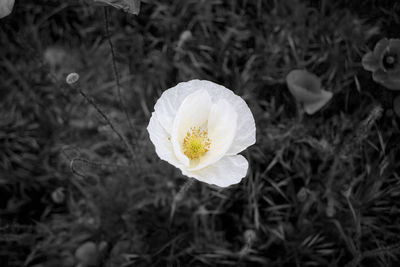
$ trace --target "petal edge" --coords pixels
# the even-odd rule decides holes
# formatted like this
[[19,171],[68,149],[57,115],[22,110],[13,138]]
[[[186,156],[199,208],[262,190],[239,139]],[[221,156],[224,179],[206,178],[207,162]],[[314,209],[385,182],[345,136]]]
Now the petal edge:
[[241,155],[236,155],[234,156],[226,156],[220,159],[218,162],[198,171],[193,172],[182,170],[182,173],[187,176],[192,177],[202,182],[215,185],[221,187],[227,187],[231,185],[239,183],[242,179],[246,176],[248,168],[248,161]]

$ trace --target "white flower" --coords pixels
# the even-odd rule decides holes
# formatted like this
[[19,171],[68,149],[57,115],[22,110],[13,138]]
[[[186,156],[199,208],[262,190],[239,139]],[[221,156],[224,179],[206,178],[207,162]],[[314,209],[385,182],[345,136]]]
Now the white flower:
[[0,0],[0,18],[3,18],[9,15],[11,12],[13,8],[15,0]]
[[181,170],[183,174],[203,182],[223,187],[238,183],[247,174],[248,162],[243,156],[237,154],[249,146],[255,143],[255,124],[253,116],[245,101],[230,90],[222,86],[209,81],[199,80],[194,80],[181,83],[165,91],[157,102],[147,129],[158,156]]

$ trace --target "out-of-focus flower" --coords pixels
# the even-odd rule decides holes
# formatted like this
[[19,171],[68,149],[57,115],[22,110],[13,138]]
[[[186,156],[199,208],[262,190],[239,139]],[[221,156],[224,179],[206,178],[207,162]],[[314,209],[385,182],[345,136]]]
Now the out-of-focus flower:
[[9,15],[12,11],[14,4],[15,1],[13,0],[0,0],[0,19],[5,17]]
[[238,183],[247,174],[248,162],[243,156],[237,154],[249,146],[255,143],[255,124],[253,116],[245,101],[230,90],[222,86],[209,81],[199,80],[194,80],[181,83],[165,91],[155,105],[155,110],[152,115],[147,129],[151,140],[155,147],[158,156],[181,170],[183,174],[203,182],[223,187]]
[[305,70],[296,69],[291,71],[286,77],[286,82],[290,92],[294,96],[296,100],[302,104],[304,109],[307,114],[313,114],[323,107],[333,96],[332,92],[326,91],[321,88],[321,80],[315,75]]
[[363,56],[362,60],[362,64],[365,70],[373,72],[373,80],[389,89],[394,90],[400,90],[400,39],[390,39],[384,38],[375,45],[374,50],[369,52]]

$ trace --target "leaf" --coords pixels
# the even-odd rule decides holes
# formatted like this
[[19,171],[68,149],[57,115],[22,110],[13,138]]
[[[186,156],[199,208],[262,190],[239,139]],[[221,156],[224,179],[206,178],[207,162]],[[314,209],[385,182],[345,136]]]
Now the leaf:
[[118,9],[121,9],[126,12],[136,15],[138,15],[140,11],[140,0],[94,0],[95,2],[99,2],[110,5]]

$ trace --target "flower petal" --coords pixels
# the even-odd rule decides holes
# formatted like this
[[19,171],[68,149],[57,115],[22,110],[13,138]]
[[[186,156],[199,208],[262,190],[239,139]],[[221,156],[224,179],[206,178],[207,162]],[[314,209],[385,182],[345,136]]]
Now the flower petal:
[[311,115],[318,111],[319,110],[329,102],[333,95],[333,93],[328,91],[322,90],[320,94],[320,98],[319,100],[314,102],[304,103],[304,109],[306,113]]
[[187,176],[192,177],[202,182],[216,185],[220,187],[226,187],[238,183],[246,176],[248,167],[248,163],[246,159],[241,155],[237,155],[233,156],[226,156],[222,158],[214,164],[207,166],[207,167],[197,171],[190,171],[182,170],[182,173]]
[[390,73],[397,72],[399,72],[400,70],[400,39],[390,39],[389,41],[388,54],[394,55],[395,59],[395,63],[393,68],[387,71]]
[[396,70],[398,71],[394,71],[388,72],[388,79],[393,81],[396,82],[400,82],[400,70]]
[[163,93],[155,105],[155,111],[160,122],[164,128],[168,133],[172,133],[172,125],[178,109],[185,98],[190,94],[198,90],[205,89],[210,96],[213,103],[215,103],[220,99],[226,99],[234,108],[238,116],[236,134],[231,146],[227,153],[229,155],[234,155],[242,151],[249,146],[255,143],[255,123],[254,118],[248,106],[244,100],[225,87],[209,81],[201,80],[192,80],[187,82],[183,82],[163,92]]
[[374,81],[379,83],[387,79],[388,73],[381,69],[376,70],[378,71],[373,72],[373,79]]
[[177,112],[183,101],[187,96],[200,88],[198,88],[191,86],[190,82],[183,82],[185,83],[180,83],[174,87],[169,89],[165,90],[157,101],[154,108],[158,118],[160,122],[166,131],[171,135],[173,123]]
[[[295,79],[294,81],[291,76],[288,75],[286,79],[287,79],[287,83],[289,90],[298,102],[305,103],[303,104],[314,103],[320,101],[322,97],[321,94],[322,91],[320,87],[317,93],[306,88],[302,86],[303,84],[304,86],[305,82],[301,83],[297,83]],[[309,84],[313,83],[311,80]],[[315,82],[314,85],[316,85]]]
[[378,83],[382,85],[391,90],[400,90],[400,71],[395,72],[391,73],[386,72],[380,69],[373,73],[373,80]]
[[389,44],[390,41],[386,38],[382,38],[375,46],[373,52],[374,56],[380,61],[382,58],[383,54],[387,48]]
[[321,82],[320,78],[313,74],[305,70],[296,69],[291,71],[290,71],[288,75],[286,77],[286,81],[289,88],[294,87],[300,87],[312,93],[317,94],[320,92],[321,88]]
[[389,40],[388,51],[390,53],[392,53],[397,55],[400,56],[400,39],[391,39]]
[[225,99],[235,110],[238,115],[237,122],[236,133],[233,141],[231,146],[227,152],[227,155],[235,155],[250,146],[254,144],[256,140],[256,131],[254,118],[250,109],[244,100],[239,96],[235,94],[230,90],[225,87],[209,81],[199,80],[192,80],[192,84],[206,89],[210,95],[213,103],[215,103],[220,99]]
[[373,52],[369,52],[363,56],[362,61],[362,65],[366,71],[375,71],[379,69],[380,65],[379,59],[376,57],[375,56]]
[[212,103],[209,95],[206,90],[198,90],[191,94],[186,97],[179,108],[173,123],[173,126],[171,135],[171,139],[175,154],[178,159],[182,163],[186,166],[190,166],[190,161],[188,157],[184,154],[182,150],[182,146],[184,138],[191,127],[200,127],[206,123],[208,119]]
[[307,114],[313,114],[320,109],[332,98],[333,94],[330,92],[321,89],[321,80],[315,75],[305,70],[292,70],[286,77],[287,87],[288,85],[289,90],[296,99],[299,102],[303,103],[303,108]]
[[159,121],[155,112],[153,112],[148,125],[147,130],[149,134],[151,140],[155,147],[156,152],[159,157],[164,160],[173,165],[179,168],[183,164],[180,164],[173,151],[173,147],[169,135],[162,126]]
[[0,18],[3,18],[9,15],[12,11],[14,4],[15,1],[13,0],[1,0],[0,3]]
[[211,141],[210,150],[202,157],[201,157],[197,165],[189,169],[189,170],[193,171],[201,169],[216,162],[223,157],[231,146],[236,133],[237,120],[238,116],[236,112],[232,106],[224,99],[220,99],[216,103],[212,105],[209,115],[208,120],[208,136]]

